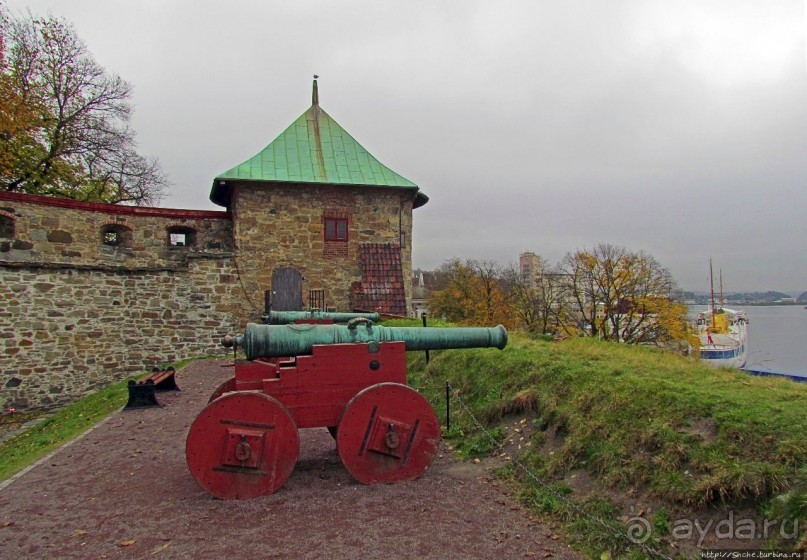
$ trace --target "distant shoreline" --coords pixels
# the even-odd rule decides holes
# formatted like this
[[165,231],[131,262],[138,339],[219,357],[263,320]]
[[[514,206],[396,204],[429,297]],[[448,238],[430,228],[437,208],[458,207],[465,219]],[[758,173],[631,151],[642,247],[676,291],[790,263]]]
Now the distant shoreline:
[[[727,302],[723,305],[730,306],[751,306],[760,307],[771,306],[769,307],[778,306],[807,306],[807,303],[803,302],[789,302],[785,303],[767,302],[753,302],[755,303],[747,302],[746,303],[740,302]],[[708,306],[710,304],[709,303],[687,303],[687,305],[704,305]]]
[[756,306],[805,306],[805,302],[799,302],[777,303],[773,302],[771,303],[738,303],[726,304],[729,305]]

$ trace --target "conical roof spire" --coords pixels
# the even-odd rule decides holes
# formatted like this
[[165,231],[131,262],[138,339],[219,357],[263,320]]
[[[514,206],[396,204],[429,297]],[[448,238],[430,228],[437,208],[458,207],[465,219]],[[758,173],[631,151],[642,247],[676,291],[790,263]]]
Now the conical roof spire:
[[303,189],[305,184],[319,184],[388,187],[410,189],[416,194],[412,206],[416,208],[428,202],[428,197],[420,191],[417,185],[382,164],[363,147],[319,106],[317,75],[314,75],[312,90],[312,106],[258,154],[216,177],[210,195],[211,201],[222,206],[229,206],[232,182],[299,184]]

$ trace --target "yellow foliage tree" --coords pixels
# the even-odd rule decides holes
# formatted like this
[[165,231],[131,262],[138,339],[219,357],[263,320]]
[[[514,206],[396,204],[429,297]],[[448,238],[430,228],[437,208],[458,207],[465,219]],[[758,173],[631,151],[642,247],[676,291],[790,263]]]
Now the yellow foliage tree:
[[40,125],[41,120],[39,106],[22,95],[13,75],[9,71],[6,54],[8,42],[6,32],[10,22],[0,3],[0,181],[7,177],[11,176],[16,161],[21,153],[30,153],[38,148],[36,133]]
[[632,252],[623,247],[601,243],[590,250],[579,250],[564,257],[562,266],[569,279],[569,291],[574,297],[579,315],[587,327],[583,333],[618,342],[637,344],[653,344],[670,347],[683,343],[692,343],[691,336],[687,331],[686,306],[677,299],[677,287],[670,273],[651,256],[643,252]]
[[497,324],[511,325],[510,310],[500,285],[499,270],[495,264],[488,261],[475,261],[471,260],[464,262],[455,258],[444,264],[439,271],[446,278],[445,287],[432,293],[429,299],[429,307],[432,314],[443,317],[449,321],[458,323],[493,326]]

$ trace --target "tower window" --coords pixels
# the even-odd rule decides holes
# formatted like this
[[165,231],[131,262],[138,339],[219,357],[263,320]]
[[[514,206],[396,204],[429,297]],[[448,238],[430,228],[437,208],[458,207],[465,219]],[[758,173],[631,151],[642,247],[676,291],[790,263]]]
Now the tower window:
[[347,218],[324,217],[325,229],[325,241],[347,241],[348,237],[348,222]]

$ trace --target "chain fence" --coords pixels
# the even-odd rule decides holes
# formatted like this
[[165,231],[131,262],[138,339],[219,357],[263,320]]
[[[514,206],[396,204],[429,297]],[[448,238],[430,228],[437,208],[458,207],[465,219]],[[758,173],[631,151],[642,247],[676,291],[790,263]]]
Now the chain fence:
[[[495,449],[502,451],[512,464],[519,469],[543,491],[574,512],[599,527],[607,533],[623,542],[630,548],[637,548],[650,557],[662,560],[674,560],[673,558],[650,546],[643,540],[644,533],[640,535],[633,535],[637,528],[642,529],[637,525],[631,525],[628,529],[623,531],[582,507],[555,489],[548,483],[538,476],[516,456],[506,451],[505,442],[498,440],[484,425],[477,417],[466,402],[448,381],[445,381],[447,403],[449,407],[449,400],[458,404],[460,409],[470,420],[475,427],[488,439]],[[442,393],[442,385],[434,379],[426,379],[423,387],[436,392]]]

